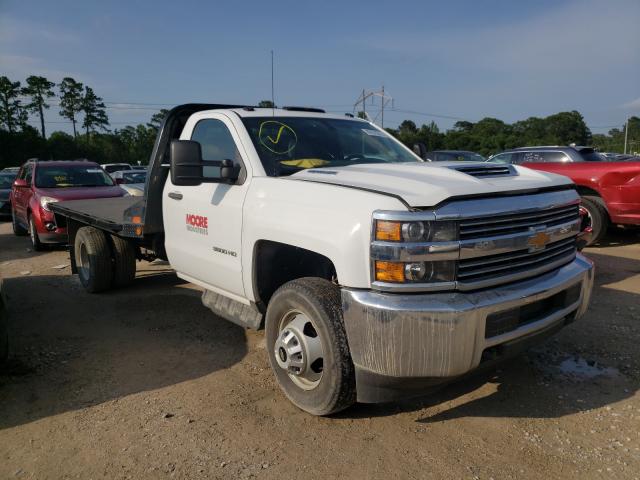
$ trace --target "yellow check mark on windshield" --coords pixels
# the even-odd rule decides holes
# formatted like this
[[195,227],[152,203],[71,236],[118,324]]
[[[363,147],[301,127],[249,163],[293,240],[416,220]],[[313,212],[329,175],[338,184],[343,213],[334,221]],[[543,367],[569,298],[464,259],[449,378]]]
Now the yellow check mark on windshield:
[[272,142],[270,143],[276,144],[279,142],[281,135],[284,129],[288,127],[284,126],[286,125],[282,125],[279,129],[275,141],[271,136],[267,136],[267,139]]

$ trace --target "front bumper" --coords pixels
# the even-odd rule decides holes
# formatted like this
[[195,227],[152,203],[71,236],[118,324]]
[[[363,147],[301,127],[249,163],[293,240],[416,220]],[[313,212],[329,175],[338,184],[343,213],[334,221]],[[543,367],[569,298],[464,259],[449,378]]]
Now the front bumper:
[[7,199],[0,199],[0,216],[11,216],[11,204],[9,200]]
[[592,262],[579,253],[574,261],[556,270],[531,279],[480,291],[418,294],[392,294],[344,288],[342,292],[344,320],[353,361],[356,368],[356,380],[359,402],[386,402],[419,391],[424,386],[446,382],[474,370],[488,358],[495,359],[513,351],[516,344],[527,347],[583,315],[589,303],[594,275]]

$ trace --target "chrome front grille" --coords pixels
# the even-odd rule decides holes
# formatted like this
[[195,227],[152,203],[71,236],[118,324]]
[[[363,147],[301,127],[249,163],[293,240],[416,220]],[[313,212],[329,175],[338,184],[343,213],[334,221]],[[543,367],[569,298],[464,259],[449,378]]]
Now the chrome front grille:
[[463,240],[474,238],[492,237],[498,235],[504,235],[521,232],[527,232],[529,229],[543,226],[548,227],[570,222],[579,217],[578,205],[573,205],[563,206],[524,213],[513,213],[509,214],[475,218],[462,220],[460,224],[460,239]]
[[495,279],[502,281],[508,281],[509,277],[526,273],[534,273],[542,269],[546,271],[556,268],[573,260],[576,254],[576,240],[574,236],[563,240],[550,243],[542,250],[531,252],[527,249],[522,249],[500,254],[459,260],[457,279],[460,286],[480,288],[485,284],[493,284]]
[[[573,188],[529,194],[453,200],[436,208],[410,212],[374,211],[374,222],[380,220],[402,222],[429,222],[429,228],[438,231],[439,225],[455,224],[457,236],[440,240],[436,235],[427,240],[415,242],[373,240],[371,244],[372,286],[380,290],[391,291],[418,292],[456,289],[466,291],[487,288],[522,280],[553,271],[574,260],[576,256],[576,238],[580,231],[579,196]],[[444,267],[446,262],[455,262],[455,275],[451,275],[447,280],[410,283],[396,283],[376,281],[373,268],[376,261],[393,262],[404,264],[423,262],[426,270]]]

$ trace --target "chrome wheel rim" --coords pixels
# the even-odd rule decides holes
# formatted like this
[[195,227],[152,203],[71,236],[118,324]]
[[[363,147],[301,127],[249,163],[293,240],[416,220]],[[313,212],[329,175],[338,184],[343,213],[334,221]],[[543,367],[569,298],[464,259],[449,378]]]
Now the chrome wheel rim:
[[579,209],[581,220],[581,231],[586,232],[590,232],[593,227],[593,218],[590,210],[583,205],[580,205]]
[[312,320],[300,311],[293,310],[284,315],[279,326],[278,333],[273,352],[278,366],[285,371],[291,380],[299,387],[304,390],[311,390],[317,387],[321,380],[324,363],[324,351],[318,329]]

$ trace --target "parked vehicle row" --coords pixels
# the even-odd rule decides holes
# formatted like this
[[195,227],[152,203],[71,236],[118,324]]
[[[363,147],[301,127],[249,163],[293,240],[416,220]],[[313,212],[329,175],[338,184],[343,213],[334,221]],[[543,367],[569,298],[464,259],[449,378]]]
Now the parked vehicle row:
[[130,195],[135,196],[139,196],[143,195],[147,174],[146,170],[144,171],[136,169],[129,170],[124,170],[111,173],[111,176],[119,186],[123,189]]
[[6,217],[11,215],[11,208],[10,195],[12,186],[15,179],[17,175],[17,172],[9,171],[0,171],[0,217]]
[[66,230],[57,225],[50,207],[54,202],[87,198],[123,197],[127,193],[117,186],[113,179],[96,163],[87,161],[45,161],[31,160],[23,165],[14,181],[11,193],[11,211],[14,234],[19,235],[29,235],[34,250],[41,250],[44,244],[54,244],[65,243],[67,239]]
[[609,224],[628,226],[640,226],[640,161],[623,161],[619,162],[605,161],[605,157],[589,147],[575,147],[551,146],[549,147],[526,147],[506,151],[493,156],[488,161],[511,164],[520,164],[533,169],[567,176],[575,183],[581,196],[581,205],[585,220],[584,228],[590,232],[589,245],[600,241],[606,233]]

